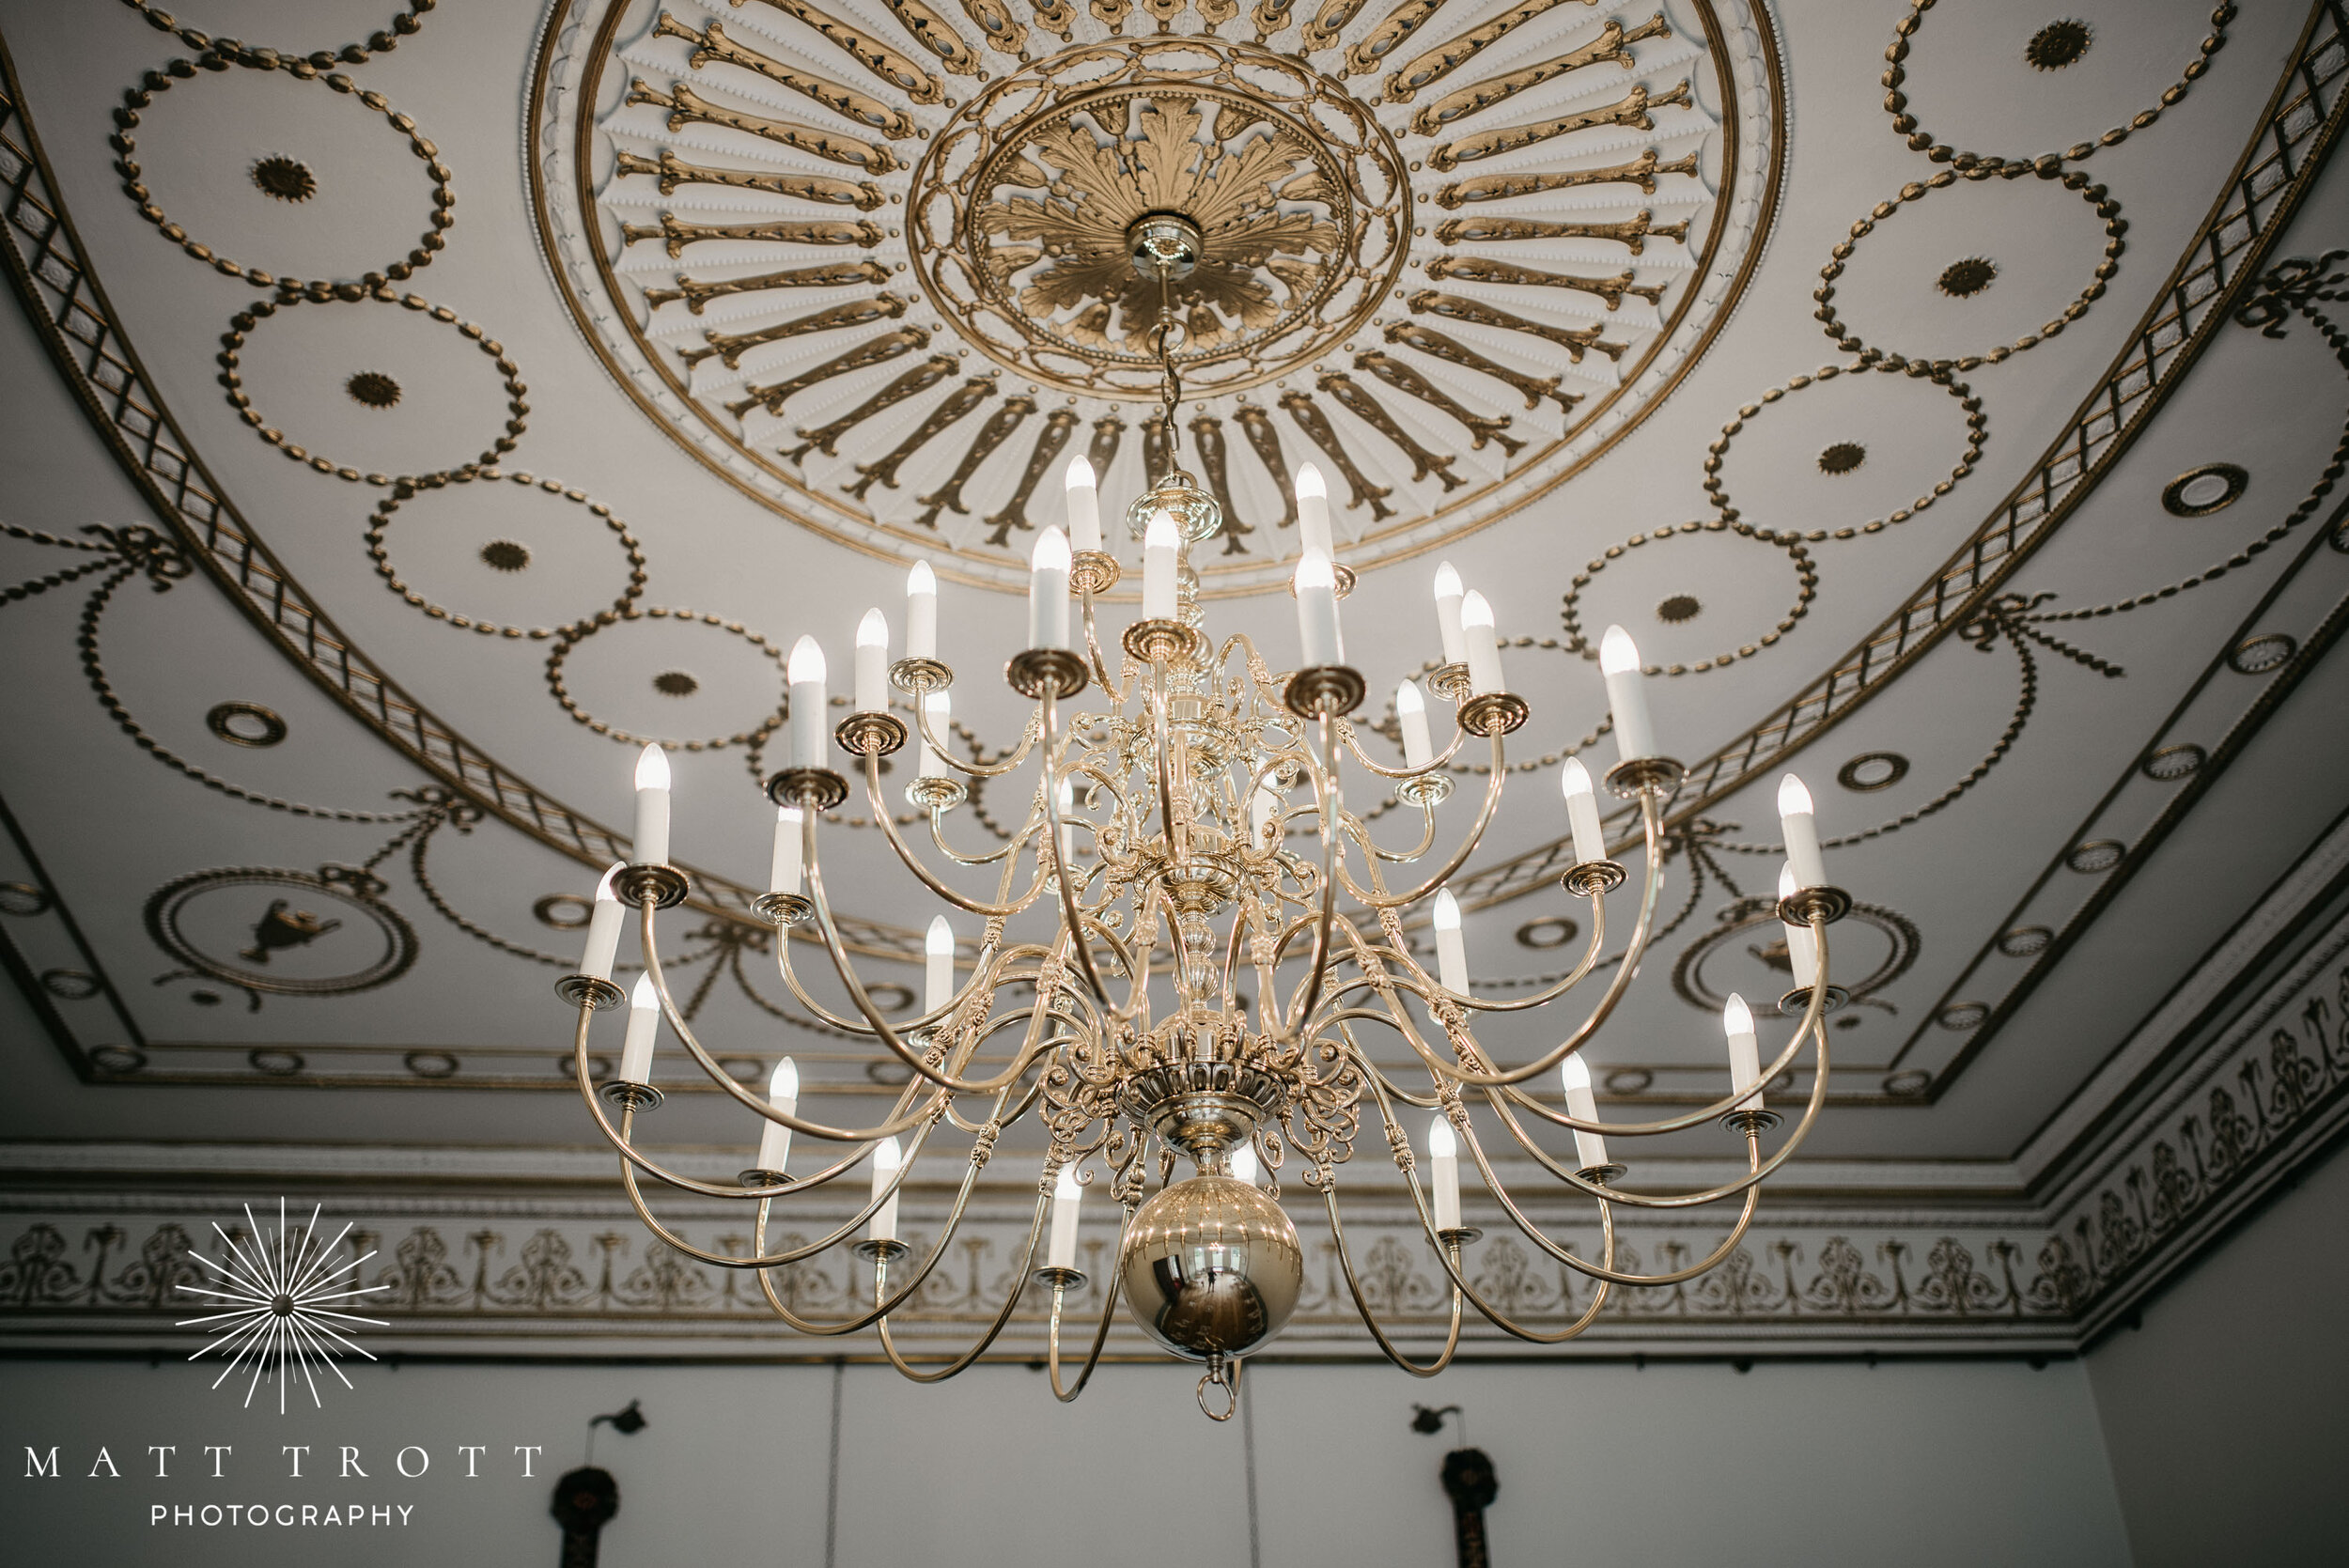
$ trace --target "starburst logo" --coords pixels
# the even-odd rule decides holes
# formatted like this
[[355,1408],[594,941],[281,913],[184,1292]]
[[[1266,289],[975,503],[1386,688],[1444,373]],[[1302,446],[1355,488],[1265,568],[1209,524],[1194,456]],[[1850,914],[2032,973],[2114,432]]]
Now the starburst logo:
[[214,1338],[188,1359],[225,1354],[228,1363],[211,1387],[217,1389],[241,1370],[249,1372],[246,1407],[263,1380],[276,1381],[283,1415],[290,1389],[306,1386],[315,1405],[321,1407],[314,1370],[323,1365],[349,1389],[353,1387],[336,1363],[345,1352],[374,1359],[345,1332],[359,1327],[386,1327],[385,1322],[349,1313],[337,1305],[390,1287],[357,1285],[358,1271],[374,1250],[336,1266],[330,1261],[351,1228],[349,1224],[322,1246],[318,1240],[319,1206],[299,1231],[288,1226],[284,1199],[274,1234],[256,1221],[249,1204],[245,1206],[246,1232],[242,1243],[215,1223],[213,1229],[227,1250],[224,1262],[189,1248],[189,1255],[217,1275],[217,1286],[180,1284],[178,1289],[228,1304],[221,1312],[179,1322],[179,1327],[203,1328]]

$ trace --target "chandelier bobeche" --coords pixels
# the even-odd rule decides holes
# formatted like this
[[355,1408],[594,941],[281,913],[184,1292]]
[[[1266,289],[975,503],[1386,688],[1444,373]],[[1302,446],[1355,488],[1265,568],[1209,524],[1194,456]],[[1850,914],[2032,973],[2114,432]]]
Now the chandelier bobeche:
[[[1603,782],[1636,809],[1643,871],[1626,947],[1588,1014],[1537,1060],[1501,1068],[1474,1036],[1474,1019],[1548,1007],[1598,970],[1607,940],[1606,896],[1623,883],[1584,764],[1567,758],[1561,778],[1576,859],[1561,887],[1589,906],[1590,939],[1573,970],[1535,996],[1500,1002],[1473,996],[1452,879],[1480,844],[1508,777],[1503,743],[1530,710],[1506,686],[1490,607],[1444,565],[1434,586],[1445,660],[1427,687],[1455,705],[1455,734],[1435,753],[1423,692],[1408,679],[1395,693],[1404,766],[1373,761],[1350,721],[1366,689],[1344,655],[1339,603],[1352,577],[1334,562],[1322,481],[1309,465],[1296,478],[1303,551],[1294,578],[1301,660],[1277,675],[1247,633],[1210,639],[1187,551],[1220,527],[1218,504],[1173,462],[1178,387],[1170,365],[1160,429],[1171,465],[1127,510],[1144,559],[1141,616],[1123,630],[1115,670],[1098,637],[1097,599],[1122,574],[1103,543],[1093,474],[1081,457],[1067,471],[1067,533],[1048,527],[1034,548],[1027,648],[1009,659],[1005,678],[1036,709],[1015,751],[991,764],[956,758],[945,740],[953,670],[938,657],[936,582],[921,564],[909,576],[905,657],[891,664],[885,617],[869,612],[857,636],[852,712],[828,737],[825,658],[804,636],[788,659],[790,763],[766,787],[779,809],[770,890],[754,907],[776,926],[780,976],[817,1021],[873,1042],[912,1073],[888,1115],[869,1127],[833,1126],[801,1115],[796,1065],[783,1057],[762,1099],[722,1068],[677,1007],[662,976],[656,917],[686,897],[687,878],[669,862],[669,768],[656,746],[638,762],[635,862],[613,867],[599,889],[583,964],[557,990],[578,1008],[574,1070],[641,1218],[670,1247],[714,1265],[753,1270],[773,1312],[800,1333],[836,1337],[877,1326],[884,1352],[906,1376],[936,1382],[974,1362],[1008,1325],[1031,1276],[1050,1290],[1048,1360],[1057,1397],[1075,1399],[1097,1365],[1118,1303],[1166,1350],[1204,1364],[1200,1406],[1220,1421],[1237,1406],[1239,1360],[1281,1331],[1302,1290],[1303,1254],[1294,1224],[1255,1177],[1296,1157],[1322,1204],[1353,1302],[1383,1353],[1416,1375],[1441,1371],[1458,1349],[1465,1303],[1519,1340],[1556,1344],[1589,1328],[1615,1285],[1671,1285],[1712,1269],[1739,1246],[1766,1179],[1810,1130],[1827,1089],[1828,927],[1850,904],[1826,878],[1809,794],[1791,773],[1779,790],[1787,857],[1778,903],[1797,986],[1776,1002],[1798,1025],[1766,1066],[1750,1008],[1733,994],[1724,1014],[1732,1088],[1718,1104],[1655,1121],[1600,1122],[1582,1054],[1640,970],[1661,887],[1663,814],[1684,768],[1657,753],[1631,638],[1610,627],[1600,650],[1619,758]],[[819,826],[850,787],[831,763],[833,741],[861,768],[873,818],[908,869],[944,905],[986,923],[969,978],[957,986],[949,923],[930,924],[924,1011],[894,1025],[860,979],[824,886]],[[1047,1136],[1033,1219],[1010,1294],[974,1345],[938,1367],[917,1370],[894,1344],[889,1323],[943,1256],[1003,1132],[1033,1116]],[[1346,1248],[1336,1193],[1368,1101],[1451,1285],[1449,1332],[1432,1361],[1412,1362],[1374,1318]],[[764,1122],[756,1162],[731,1187],[682,1175],[634,1146],[635,1118],[661,1103],[649,1065],[663,1017],[704,1074]],[[1463,1146],[1505,1219],[1544,1254],[1599,1283],[1585,1312],[1554,1332],[1516,1322],[1470,1284],[1457,1163]],[[1627,1189],[1605,1140],[1668,1135],[1717,1121],[1745,1141],[1747,1172],[1712,1189],[1657,1194]],[[1642,1275],[1615,1267],[1614,1206],[1678,1209],[1735,1199],[1740,1211],[1725,1240],[1691,1266]],[[1061,1336],[1085,1188],[1100,1173],[1121,1212],[1116,1261],[1080,1372],[1064,1381]],[[898,1188],[913,1162],[946,1127],[970,1134],[968,1165],[926,1252],[899,1283]],[[854,1238],[873,1269],[872,1307],[839,1322],[805,1318],[776,1289],[772,1271]],[[1489,1138],[1597,1207],[1603,1243],[1593,1260],[1548,1235],[1509,1193],[1486,1146]],[[685,1192],[755,1204],[752,1255],[709,1252],[663,1227],[643,1200],[638,1170]],[[1034,756],[1038,769],[1021,825],[989,856],[948,851],[941,826],[974,779],[1011,776]],[[994,900],[967,897],[927,868],[893,822],[879,764],[912,738],[921,762],[905,794],[957,864],[997,867]],[[1432,850],[1455,754],[1472,737],[1490,746],[1485,793],[1462,843],[1423,881],[1391,889],[1388,867],[1414,866]],[[824,1188],[868,1165],[871,1197],[849,1220],[809,1243],[768,1251],[770,1211]],[[1341,754],[1422,817],[1418,843],[1392,850],[1345,803]],[[1791,1067],[1808,1039],[1814,1076],[1799,1122],[1766,1158],[1764,1086]],[[854,1007],[843,1016],[815,1000],[794,971],[792,930],[818,941]],[[631,1001],[617,1076],[598,1085],[587,1049],[595,1012]],[[639,919],[646,970],[630,999],[611,980],[625,909]],[[1366,1048],[1374,1028],[1407,1046],[1420,1088]],[[1137,235],[1137,269],[1153,273],[1190,237]],[[786,1170],[795,1132],[841,1150],[814,1172]],[[1438,972],[1419,963],[1405,918],[1427,908]],[[1423,1187],[1403,1108],[1433,1112],[1421,1140],[1430,1177]],[[1527,1089],[1552,1072],[1563,1080],[1563,1111]],[[1550,1152],[1535,1127],[1572,1133],[1572,1158]],[[1027,940],[1010,927],[1031,912],[1050,922]],[[1090,684],[1105,700],[1071,713]]]

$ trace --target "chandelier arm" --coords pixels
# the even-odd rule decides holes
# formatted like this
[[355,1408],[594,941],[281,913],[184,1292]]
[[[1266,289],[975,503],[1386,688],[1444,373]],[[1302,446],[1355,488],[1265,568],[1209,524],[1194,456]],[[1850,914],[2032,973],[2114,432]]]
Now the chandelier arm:
[[[1621,1124],[1581,1120],[1553,1110],[1507,1085],[1501,1085],[1513,1101],[1556,1126],[1610,1136],[1649,1136],[1681,1130],[1725,1116],[1754,1091],[1735,1090],[1707,1107],[1654,1122]],[[1823,1079],[1826,1071],[1826,1038],[1822,1022],[1826,986],[1815,986],[1801,1021],[1783,1051],[1757,1075],[1760,1082],[1766,1083],[1792,1066],[1807,1035],[1815,1039],[1820,1051],[1816,1068]],[[1800,1140],[1818,1106],[1815,1084],[1813,1102],[1789,1140],[1789,1148]],[[1824,945],[1826,939],[1824,920],[1813,920],[1813,936]],[[1822,944],[1818,974],[1827,975],[1827,955]]]
[[1407,969],[1419,984],[1405,986],[1431,1002],[1436,992],[1461,1006],[1464,1011],[1503,1013],[1531,1011],[1562,997],[1595,970],[1603,949],[1605,935],[1605,908],[1600,894],[1591,894],[1593,930],[1583,956],[1572,970],[1551,986],[1533,996],[1508,1001],[1484,1001],[1447,990],[1412,957],[1403,942],[1399,925],[1388,934],[1395,940],[1392,951],[1395,962]]
[[[887,839],[902,862],[935,894],[965,911],[990,918],[1014,916],[1030,907],[1041,891],[1042,876],[1020,901],[1003,905],[988,904],[966,897],[939,879],[919,861],[889,816],[881,800],[878,753],[868,753],[864,759],[868,797]],[[811,840],[816,813],[803,813],[805,829]]]
[[[1008,1113],[993,1118],[998,1124],[999,1132],[1016,1125],[1034,1104],[1044,1090],[1043,1075],[1039,1074]],[[984,1128],[986,1123],[969,1121],[962,1116],[949,1097],[942,1108],[946,1120],[960,1130],[976,1134]],[[1038,1063],[1056,1052],[1060,1046],[1080,1044],[1080,1035],[1056,1034],[1044,1043],[1044,1050],[1034,1059]],[[993,1033],[997,1027],[1007,1027],[1019,1017],[1016,1015],[994,1022],[985,1033]],[[1054,1014],[1065,1021],[1068,1021],[1064,1015]]]
[[[783,1111],[747,1090],[711,1058],[674,1001],[661,966],[655,935],[655,905],[649,897],[641,907],[640,923],[646,975],[652,983],[663,1017],[708,1077],[739,1104],[769,1120],[804,1133],[835,1141],[871,1141],[905,1129],[932,1112],[929,1108],[866,1129],[841,1128],[802,1119],[795,1112]],[[740,1194],[692,1184],[688,1188],[729,1197]],[[689,1185],[667,1174],[654,1171],[674,1185]],[[941,1089],[964,1089],[960,1084],[941,1084]],[[580,1054],[583,1062],[583,1032]]]
[[1324,986],[1330,954],[1330,939],[1335,916],[1335,884],[1332,872],[1337,869],[1338,818],[1344,808],[1342,784],[1335,769],[1333,753],[1333,716],[1325,710],[1320,716],[1321,749],[1313,770],[1315,792],[1320,807],[1318,829],[1322,853],[1320,911],[1315,925],[1309,970],[1301,983],[1293,1009],[1283,1020],[1283,1041],[1297,1037],[1299,1025],[1313,1015]]
[[[1048,1368],[1054,1395],[1062,1404],[1073,1403],[1082,1391],[1098,1364],[1122,1288],[1122,1273],[1113,1266],[1094,1336],[1075,1383],[1064,1389],[1061,1378],[1060,1331],[1066,1285],[1055,1283],[1048,1338]],[[1135,1209],[1131,1203],[1123,1205],[1118,1243],[1113,1255],[1122,1258]]]
[[[584,1048],[593,1008],[583,1006],[583,1017],[575,1038],[574,1070],[584,1099],[605,1139],[623,1158],[624,1168],[639,1168],[674,1188],[704,1196],[730,1200],[770,1197],[827,1183],[863,1157],[863,1149],[820,1175],[788,1187],[745,1188],[708,1184],[670,1170],[637,1151],[624,1130],[614,1126],[597,1099]],[[919,1124],[927,1110],[886,1126],[897,1131]],[[828,1130],[808,1123],[808,1130],[821,1137]],[[901,1108],[911,1096],[910,1087],[900,1097]],[[632,1111],[624,1113],[624,1119],[632,1123]]]
[[[1112,1001],[1098,971],[1077,904],[1072,879],[1064,874],[1048,878],[1056,883],[1063,914],[1063,944],[1073,950],[1087,988],[1101,1007],[1122,1019],[1129,1016]],[[1048,683],[1039,698],[1041,729],[1045,747],[1042,768],[1047,809],[1054,829],[1048,835],[1046,852],[1054,870],[1060,868],[1060,815],[1050,758],[1062,749],[1055,690]],[[1143,969],[1135,981],[1137,988],[1146,986],[1146,953]],[[878,775],[877,762],[867,759],[877,787]]]
[[[734,1268],[759,1268],[780,1266],[835,1244],[878,1210],[880,1202],[876,1199],[865,1213],[849,1220],[841,1230],[803,1249],[783,1252],[770,1257],[756,1255],[748,1258],[712,1252],[694,1246],[664,1226],[650,1211],[630,1161],[621,1162],[624,1188],[630,1203],[645,1226],[661,1241],[684,1255],[716,1265]],[[762,1189],[746,1189],[730,1194],[737,1198],[751,1198]],[[771,1189],[758,1199],[762,1208],[773,1200]],[[861,1150],[848,1165],[862,1159],[865,1151]]]
[[[1579,1317],[1561,1330],[1549,1332],[1525,1327],[1483,1297],[1467,1280],[1461,1268],[1458,1245],[1442,1243],[1412,1164],[1405,1163],[1404,1154],[1409,1150],[1408,1136],[1395,1121],[1383,1091],[1375,1091],[1392,1144],[1398,1148],[1397,1163],[1419,1213],[1423,1229],[1454,1283],[1455,1298],[1464,1295],[1482,1315],[1504,1332],[1531,1343],[1559,1344],[1579,1336],[1595,1321],[1610,1292],[1613,1281],[1599,1278],[1593,1300]],[[1603,1242],[1600,1267],[1612,1269],[1615,1251],[1615,1230],[1611,1206],[1603,1200],[1599,1203]],[[1324,1192],[1331,1205],[1334,1219],[1334,1193]]]
[[955,770],[973,778],[983,779],[1000,776],[1019,768],[1039,737],[1034,720],[1030,720],[1014,750],[1005,753],[995,763],[965,762],[952,754],[948,744],[933,735],[923,704],[918,701],[912,704],[918,735],[935,755]]
[[[825,1324],[801,1317],[786,1306],[774,1291],[769,1268],[755,1271],[764,1296],[771,1311],[796,1331],[820,1337],[836,1337],[862,1330],[904,1305],[926,1282],[957,1230],[980,1168],[975,1161],[969,1166],[940,1234],[927,1258],[895,1296],[876,1303],[875,1310],[835,1324]],[[894,1196],[911,1167],[918,1143],[911,1148],[882,1197]],[[763,1245],[763,1235],[754,1235],[754,1247]],[[877,1200],[866,1212],[876,1212],[880,1205]],[[885,1270],[885,1262],[877,1264],[877,1273]]]
[[1446,884],[1475,851],[1496,812],[1504,780],[1503,733],[1497,727],[1491,737],[1492,764],[1486,795],[1466,838],[1445,865],[1419,887],[1406,893],[1376,894],[1363,893],[1340,865],[1339,874],[1346,878],[1346,891],[1360,902],[1374,908],[1405,908],[1423,899]]
[[[1654,1286],[1684,1282],[1712,1269],[1735,1250],[1748,1230],[1758,1206],[1761,1180],[1768,1173],[1759,1161],[1759,1132],[1749,1132],[1750,1175],[1743,1185],[1744,1203],[1730,1234],[1709,1257],[1688,1268],[1656,1275],[1640,1275],[1585,1263],[1554,1243],[1525,1216],[1490,1169],[1471,1125],[1462,1117],[1461,1131],[1493,1195],[1517,1229],[1545,1252],[1586,1276],[1629,1286]],[[1597,1189],[1602,1204],[1627,1197],[1597,1184],[1578,1181],[1575,1186]],[[1627,1200],[1641,1206],[1665,1206],[1632,1196]],[[1686,1202],[1676,1202],[1671,1206],[1687,1206]]]
[[[878,1323],[879,1342],[891,1364],[906,1378],[920,1385],[942,1382],[965,1370],[991,1346],[1010,1319],[1029,1281],[1030,1265],[1045,1221],[1050,1194],[1040,1191],[1028,1237],[1009,1292],[991,1324],[974,1344],[934,1372],[918,1372],[907,1362],[894,1346],[886,1314]],[[876,1291],[880,1289],[881,1273],[876,1269]]]
[[1444,768],[1462,746],[1470,732],[1456,725],[1454,736],[1442,753],[1426,764],[1416,768],[1390,768],[1374,762],[1365,754],[1357,737],[1359,726],[1348,723],[1341,732],[1342,739],[1358,763],[1368,771],[1379,777],[1400,782],[1426,777]]
[[1336,1028],[1360,1070],[1377,1080],[1386,1092],[1417,1108],[1429,1109],[1439,1103],[1441,1097],[1436,1093],[1419,1094],[1390,1079],[1368,1058],[1345,1026],[1351,1019],[1392,1025],[1392,1019],[1385,1014],[1370,1008],[1354,1008],[1325,1015],[1319,1029]]
[[1092,675],[1114,707],[1123,709],[1128,696],[1122,681],[1111,678],[1097,635],[1094,592],[1089,580],[1081,591],[1081,619]]
[[[776,942],[779,973],[792,992],[811,1015],[826,1025],[867,1038],[878,1037],[868,1024],[833,1013],[811,997],[799,983],[789,960],[786,942]],[[979,965],[974,965],[973,977],[947,1004],[907,1021],[903,1027],[909,1031],[924,1029],[953,1017],[972,987],[979,985],[979,970],[994,954],[992,962],[1000,967],[1014,955],[1011,950],[1001,951],[982,946]],[[816,939],[820,947],[820,935]]]
[[931,807],[927,813],[928,825],[934,846],[953,862],[966,866],[988,865],[1012,858],[1032,831],[1033,817],[994,851],[980,855],[966,855],[952,848],[943,839],[943,821],[949,807],[940,805]]
[[[943,1089],[957,1093],[988,1094],[1003,1091],[1023,1074],[1030,1061],[1025,1052],[997,1078],[972,1082],[940,1071],[909,1048],[873,1002],[846,955],[826,894],[816,842],[816,825],[819,813],[803,812],[803,877],[829,957],[856,1006],[873,1029],[878,1038],[919,1075]],[[757,1103],[728,1077],[725,1083],[747,1103]],[[878,778],[876,760],[868,755],[869,777]],[[649,933],[650,912],[647,904],[646,925]],[[972,986],[979,981],[974,970]]]
[[1178,821],[1174,813],[1172,779],[1173,754],[1165,686],[1166,667],[1162,660],[1153,660],[1151,680],[1145,693],[1152,729],[1155,780],[1159,802],[1160,818],[1172,859],[1177,862],[1188,856],[1188,820]]
[[[1463,1294],[1456,1282],[1452,1292],[1451,1317],[1446,1343],[1435,1359],[1425,1367],[1415,1363],[1397,1348],[1376,1320],[1362,1294],[1344,1234],[1333,1187],[1324,1186],[1322,1192],[1336,1250],[1349,1292],[1360,1317],[1380,1349],[1395,1366],[1416,1377],[1430,1378],[1447,1369],[1457,1351],[1463,1317]],[[1456,1251],[1457,1242],[1442,1244]]]
[[1383,879],[1377,870],[1377,862],[1407,864],[1418,861],[1433,845],[1436,830],[1436,810],[1433,802],[1422,802],[1421,808],[1423,819],[1423,835],[1418,845],[1408,852],[1390,851],[1377,845],[1363,819],[1350,812],[1346,820],[1346,830],[1362,848],[1374,890],[1384,893]]

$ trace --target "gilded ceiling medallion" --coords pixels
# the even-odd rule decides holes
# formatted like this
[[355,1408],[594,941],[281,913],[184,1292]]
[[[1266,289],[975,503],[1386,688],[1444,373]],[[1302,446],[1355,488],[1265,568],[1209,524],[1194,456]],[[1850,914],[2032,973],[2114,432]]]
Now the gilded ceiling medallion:
[[913,172],[908,237],[916,270],[933,303],[968,339],[1007,367],[1070,390],[1156,397],[1160,375],[1152,337],[1161,290],[1137,273],[1129,256],[1145,219],[1178,218],[1198,236],[1188,269],[1166,285],[1184,332],[1174,357],[1192,395],[1252,386],[1305,365],[1354,328],[1395,281],[1405,261],[1409,190],[1403,157],[1366,108],[1336,83],[1252,45],[1190,38],[1071,50],[999,81],[962,108]]
[[[1485,22],[1432,5],[1245,8],[1221,0],[950,8],[893,0],[756,0],[654,9],[590,0],[548,35],[533,96],[531,168],[542,235],[579,323],[625,390],[724,481],[827,537],[973,582],[1018,585],[1063,464],[1083,454],[1106,490],[1136,492],[1166,460],[1154,334],[1162,287],[1175,322],[1187,444],[1226,522],[1199,568],[1210,596],[1284,582],[1297,514],[1287,471],[1308,455],[1344,481],[1334,518],[1354,569],[1417,553],[1535,504],[1631,430],[1697,361],[1744,286],[1773,212],[1782,131],[1775,35],[1750,0],[1697,0],[1670,15],[1604,17],[1586,5],[1528,4]],[[1132,248],[1152,234],[1182,252],[1180,276],[1137,277]]]
[[272,155],[257,161],[249,171],[254,185],[264,194],[275,199],[290,203],[304,202],[317,193],[317,183],[312,171],[298,161],[279,155]]
[[2086,23],[2070,18],[2050,23],[2034,34],[2025,48],[2025,59],[2034,70],[2045,71],[2060,70],[2077,62],[2087,53],[2092,39],[2092,30]]
[[1998,269],[1994,262],[1983,257],[1968,257],[1951,263],[1937,279],[1937,287],[1944,294],[1953,298],[1968,298],[1987,288],[1997,276]]

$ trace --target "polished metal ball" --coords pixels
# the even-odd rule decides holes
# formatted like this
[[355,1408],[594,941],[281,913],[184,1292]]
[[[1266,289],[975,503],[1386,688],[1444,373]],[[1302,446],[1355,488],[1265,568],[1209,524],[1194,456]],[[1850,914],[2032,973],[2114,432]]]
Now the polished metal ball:
[[1227,1176],[1200,1175],[1165,1188],[1138,1209],[1119,1265],[1123,1294],[1134,1319],[1157,1341],[1177,1355],[1202,1361],[1216,1354],[1234,1356],[1251,1352],[1277,1334],[1294,1312],[1303,1281],[1303,1253],[1294,1226],[1282,1208],[1252,1185]]

